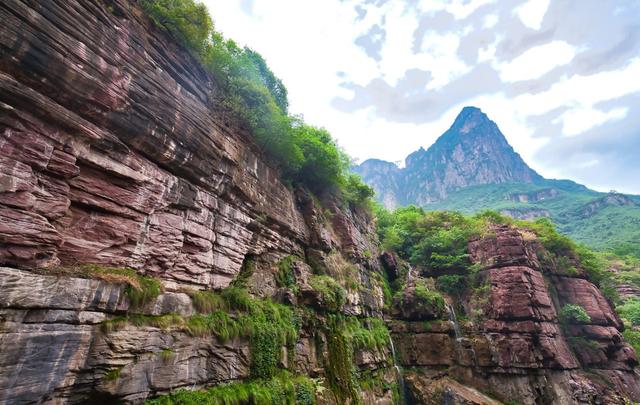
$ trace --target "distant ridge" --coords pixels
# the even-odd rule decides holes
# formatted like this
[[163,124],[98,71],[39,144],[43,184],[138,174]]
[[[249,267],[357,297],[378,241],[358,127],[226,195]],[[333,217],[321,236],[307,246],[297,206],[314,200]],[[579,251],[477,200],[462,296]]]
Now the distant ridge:
[[391,208],[407,205],[417,205],[433,210],[440,209],[457,210],[469,214],[485,209],[493,209],[520,219],[534,219],[538,217],[549,217],[556,223],[561,231],[579,241],[596,248],[629,247],[640,254],[640,197],[628,196],[616,192],[600,193],[569,180],[552,180],[544,178],[526,164],[519,154],[512,148],[496,124],[477,107],[464,107],[456,118],[452,126],[427,149],[421,148],[407,156],[404,169],[392,163],[376,159],[370,159],[353,168],[376,192],[376,199],[386,207]]

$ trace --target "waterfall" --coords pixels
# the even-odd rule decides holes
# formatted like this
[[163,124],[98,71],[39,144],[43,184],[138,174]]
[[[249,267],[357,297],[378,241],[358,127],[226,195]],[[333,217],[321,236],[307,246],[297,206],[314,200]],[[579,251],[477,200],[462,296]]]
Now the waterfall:
[[398,389],[400,397],[400,405],[407,405],[407,394],[403,376],[402,371],[398,363],[394,346],[393,339],[389,338],[392,357],[398,385]]
[[449,313],[449,319],[453,324],[455,335],[456,341],[460,341],[458,340],[462,338],[462,336],[461,332],[453,306],[447,304],[447,308]]
[[463,338],[459,324],[456,315],[455,311],[452,305],[447,304],[447,308],[449,315],[449,319],[453,325],[455,335],[454,350],[459,358],[463,354],[463,350],[470,353],[474,368],[477,367],[477,356],[474,348],[472,342],[467,339]]

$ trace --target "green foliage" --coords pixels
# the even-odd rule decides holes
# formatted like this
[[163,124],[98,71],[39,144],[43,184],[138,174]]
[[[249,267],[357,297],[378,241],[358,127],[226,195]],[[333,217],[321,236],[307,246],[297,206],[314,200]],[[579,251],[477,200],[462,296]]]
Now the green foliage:
[[201,61],[203,65],[215,78],[221,92],[221,100],[216,101],[230,110],[249,127],[259,146],[277,162],[285,179],[305,186],[317,194],[327,191],[337,194],[341,191],[346,201],[358,204],[368,203],[373,191],[356,177],[348,172],[349,160],[326,130],[305,124],[300,118],[288,115],[287,91],[281,80],[276,77],[260,54],[247,47],[241,49],[233,40],[228,40],[213,29],[213,23],[204,6],[192,0],[142,0],[142,6],[155,23],[172,34]]
[[437,278],[436,283],[438,289],[450,295],[459,297],[466,289],[468,285],[466,277],[459,275],[442,275]]
[[122,367],[117,367],[109,370],[105,373],[104,378],[105,381],[117,381],[120,377]]
[[141,276],[137,276],[138,284],[129,284],[125,290],[125,292],[130,302],[132,309],[138,309],[142,307],[146,304],[156,299],[162,290],[160,281],[152,277]]
[[395,251],[404,259],[414,264],[419,264],[435,271],[458,271],[465,272],[471,269],[471,264],[468,257],[467,246],[469,238],[473,235],[480,234],[486,229],[487,217],[468,218],[458,213],[442,211],[434,212],[427,212],[420,208],[413,206],[409,206],[398,209],[391,213],[377,208],[379,236],[385,249]]
[[190,296],[195,309],[201,313],[208,313],[227,308],[227,305],[223,297],[218,293],[211,291],[189,290],[184,291]]
[[378,318],[374,318],[358,319],[354,317],[349,317],[344,322],[344,331],[345,335],[350,341],[353,349],[374,350],[383,351],[389,346],[390,338],[389,330],[382,319]]
[[[585,245],[592,249],[610,251],[620,256],[631,255],[640,257],[640,211],[637,206],[603,206],[595,212],[585,216],[584,210],[587,205],[603,198],[606,194],[589,190],[568,182],[552,180],[546,180],[541,182],[531,183],[510,183],[492,184],[468,187],[450,193],[446,199],[428,206],[432,210],[457,210],[469,216],[484,209],[491,209],[499,211],[507,210],[525,214],[534,210],[542,210],[548,213],[557,226],[560,232]],[[541,199],[537,201],[519,202],[505,197],[518,193],[532,194],[552,188],[558,192],[554,197]]]
[[148,14],[157,25],[164,28],[175,35],[178,40],[188,49],[194,51],[196,55],[200,55],[204,53],[209,44],[209,39],[213,26],[212,22],[205,5],[201,3],[197,3],[191,0],[144,0],[140,3]]
[[640,299],[635,298],[626,300],[623,304],[616,307],[616,310],[621,317],[622,318],[630,322],[634,326],[640,325]]
[[569,324],[574,324],[576,323],[581,324],[588,323],[592,320],[588,314],[582,306],[575,304],[565,304],[561,309],[559,313],[559,318],[561,322]]
[[598,345],[596,341],[589,339],[581,337],[568,337],[567,339],[569,344],[575,352],[583,352],[589,349],[594,350],[598,349]]
[[294,269],[295,256],[285,256],[278,264],[278,272],[275,279],[278,287],[292,288],[296,287],[296,279]]
[[445,308],[445,301],[443,297],[439,292],[435,291],[429,290],[423,280],[418,280],[415,285],[414,294],[416,299],[414,303],[422,307],[431,308],[436,310],[436,312],[443,312]]
[[163,330],[168,330],[174,328],[181,328],[185,325],[184,320],[182,317],[176,314],[170,313],[171,314],[159,315],[160,316],[149,315],[131,314],[114,318],[110,320],[105,321],[101,324],[101,328],[104,333],[110,333],[113,331],[121,330],[129,324],[139,327],[147,326],[159,328]]
[[125,268],[110,267],[97,264],[85,264],[83,265],[65,268],[57,268],[48,273],[55,273],[78,277],[104,280],[109,282],[126,284],[125,293],[130,303],[130,309],[137,310],[158,297],[162,291],[162,287],[160,281],[155,278],[138,274],[135,269]]
[[166,362],[173,358],[175,356],[175,352],[171,349],[170,349],[166,348],[168,349],[163,349],[163,350],[159,352],[159,356],[162,360]]
[[183,389],[146,401],[146,405],[198,405],[202,404],[215,405],[239,405],[243,404],[264,405],[282,404],[287,405],[315,405],[315,393],[317,389],[316,383],[307,377],[293,376],[286,372],[282,372],[272,378],[268,379],[217,385],[207,390],[197,391],[191,391]]
[[372,205],[371,200],[374,195],[374,189],[364,183],[362,179],[357,175],[350,173],[346,175],[343,190],[343,196],[346,201],[358,206],[366,205],[368,209]]
[[236,338],[243,337],[249,338],[251,349],[251,367],[252,377],[267,379],[275,375],[282,357],[282,347],[293,349],[299,333],[299,319],[290,307],[267,300],[259,300],[252,297],[244,288],[230,287],[219,292],[186,291],[192,298],[195,308],[201,313],[185,318],[175,314],[156,316],[133,315],[113,319],[102,323],[102,329],[106,334],[130,324],[137,326],[151,326],[165,329],[174,328],[182,330],[191,335],[201,337],[214,336],[223,343]]
[[325,369],[330,388],[336,397],[337,402],[342,404],[346,403],[350,400],[352,404],[361,404],[353,358],[353,348],[346,329],[345,322],[342,316],[338,315],[330,315],[327,320],[327,331],[326,333],[328,357],[325,361]]
[[346,291],[336,280],[329,276],[325,275],[313,275],[309,281],[310,286],[316,291],[320,293],[322,303],[327,310],[335,312],[339,311],[346,302]]
[[622,333],[624,340],[632,346],[636,352],[636,354],[640,354],[640,331],[638,331],[631,329],[627,329],[622,332]]

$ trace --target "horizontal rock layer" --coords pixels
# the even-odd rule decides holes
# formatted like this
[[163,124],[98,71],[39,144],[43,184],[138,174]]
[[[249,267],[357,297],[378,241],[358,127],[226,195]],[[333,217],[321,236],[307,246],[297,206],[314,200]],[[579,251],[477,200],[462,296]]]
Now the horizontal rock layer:
[[[504,227],[496,227],[492,235],[469,242],[469,250],[472,260],[481,267],[481,284],[461,300],[462,308],[471,318],[459,321],[460,330],[456,331],[452,320],[436,319],[428,313],[425,321],[393,321],[391,327],[401,363],[425,371],[421,376],[413,375],[411,383],[432,391],[444,376],[453,376],[459,381],[506,399],[518,398],[519,403],[605,404],[624,403],[624,398],[640,398],[640,381],[636,369],[638,362],[635,352],[621,337],[622,323],[598,288],[583,277],[584,273],[580,268],[573,278],[562,274],[551,261],[541,264],[537,254],[543,247],[526,232]],[[562,324],[557,315],[565,304],[576,304],[584,308],[591,320],[586,324]],[[450,313],[448,319],[456,320],[455,316]]]

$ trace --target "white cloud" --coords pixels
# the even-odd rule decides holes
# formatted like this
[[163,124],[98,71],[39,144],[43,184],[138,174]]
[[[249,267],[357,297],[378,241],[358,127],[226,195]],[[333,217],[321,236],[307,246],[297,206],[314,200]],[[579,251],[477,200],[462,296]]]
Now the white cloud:
[[554,84],[548,90],[535,94],[524,94],[515,98],[514,102],[524,108],[532,115],[541,115],[563,105],[576,108],[592,107],[597,103],[617,98],[640,91],[640,58],[636,58],[620,70],[606,71],[591,75],[573,75]]
[[577,52],[576,48],[563,41],[553,41],[546,44],[531,48],[519,56],[509,62],[496,64],[495,67],[500,73],[500,77],[503,81],[512,82],[535,79],[557,67],[565,65],[571,61],[575,56]]
[[[392,161],[403,160],[407,154],[422,146],[427,147],[450,126],[462,106],[477,105],[496,122],[516,151],[541,174],[550,177],[567,177],[572,169],[583,167],[593,169],[608,163],[600,156],[576,157],[578,152],[562,166],[555,164],[546,166],[540,157],[536,163],[536,153],[556,136],[577,136],[594,127],[606,125],[631,114],[625,107],[604,107],[600,104],[640,92],[640,58],[636,57],[620,68],[588,75],[565,74],[549,87],[533,87],[537,91],[508,97],[506,93],[513,82],[518,87],[529,84],[521,81],[536,79],[559,67],[568,67],[579,62],[577,56],[591,45],[588,41],[567,43],[559,39],[531,48],[512,60],[496,60],[497,51],[504,44],[518,45],[521,37],[511,35],[522,30],[519,23],[511,24],[505,16],[511,13],[528,28],[540,30],[549,5],[549,0],[531,0],[514,10],[500,10],[503,3],[490,0],[422,0],[416,7],[400,1],[388,1],[381,5],[355,0],[302,1],[296,0],[255,0],[250,14],[243,11],[240,2],[224,0],[204,0],[215,19],[216,28],[243,45],[247,44],[263,55],[276,75],[282,78],[289,91],[291,113],[303,114],[308,123],[328,128],[350,155],[360,159],[374,157]],[[332,101],[337,97],[352,99],[355,92],[340,85],[347,81],[364,87],[374,79],[381,79],[394,87],[411,68],[430,72],[432,79],[425,89],[415,89],[416,93],[431,91],[436,103],[443,87],[469,72],[474,66],[467,65],[457,54],[462,37],[477,35],[481,29],[477,63],[491,63],[503,83],[471,99],[456,99],[456,105],[434,106],[437,110],[446,109],[436,120],[421,124],[391,122],[378,115],[379,110],[373,106],[347,114],[332,107]],[[447,30],[426,30],[419,53],[414,53],[414,36],[421,18],[437,11],[448,11],[455,20]],[[370,58],[354,41],[367,33],[375,23],[385,30],[385,39],[380,51],[381,61]],[[532,118],[555,110],[564,111],[554,122],[559,133],[539,134]],[[493,2],[486,15],[479,15],[475,22],[464,20],[483,5]],[[367,10],[366,15],[360,21],[354,7],[355,3]],[[587,181],[576,174],[576,180]],[[474,94],[456,89],[463,94]]]
[[582,108],[576,108],[568,111],[554,121],[554,123],[561,122],[563,126],[563,133],[567,136],[573,136],[578,135],[591,128],[602,124],[611,120],[619,120],[624,118],[627,114],[629,108],[615,108],[605,112],[589,107],[584,107]]
[[535,30],[539,30],[541,28],[543,20],[550,3],[550,0],[530,0],[514,10],[524,25]]
[[498,15],[494,14],[490,14],[486,16],[485,17],[483,21],[483,28],[489,29],[495,27],[499,20],[499,19]]
[[467,17],[480,7],[484,5],[494,3],[496,0],[452,0],[448,1],[434,0],[424,0],[420,2],[420,9],[426,12],[437,10],[445,10],[453,15],[457,19],[463,19]]

